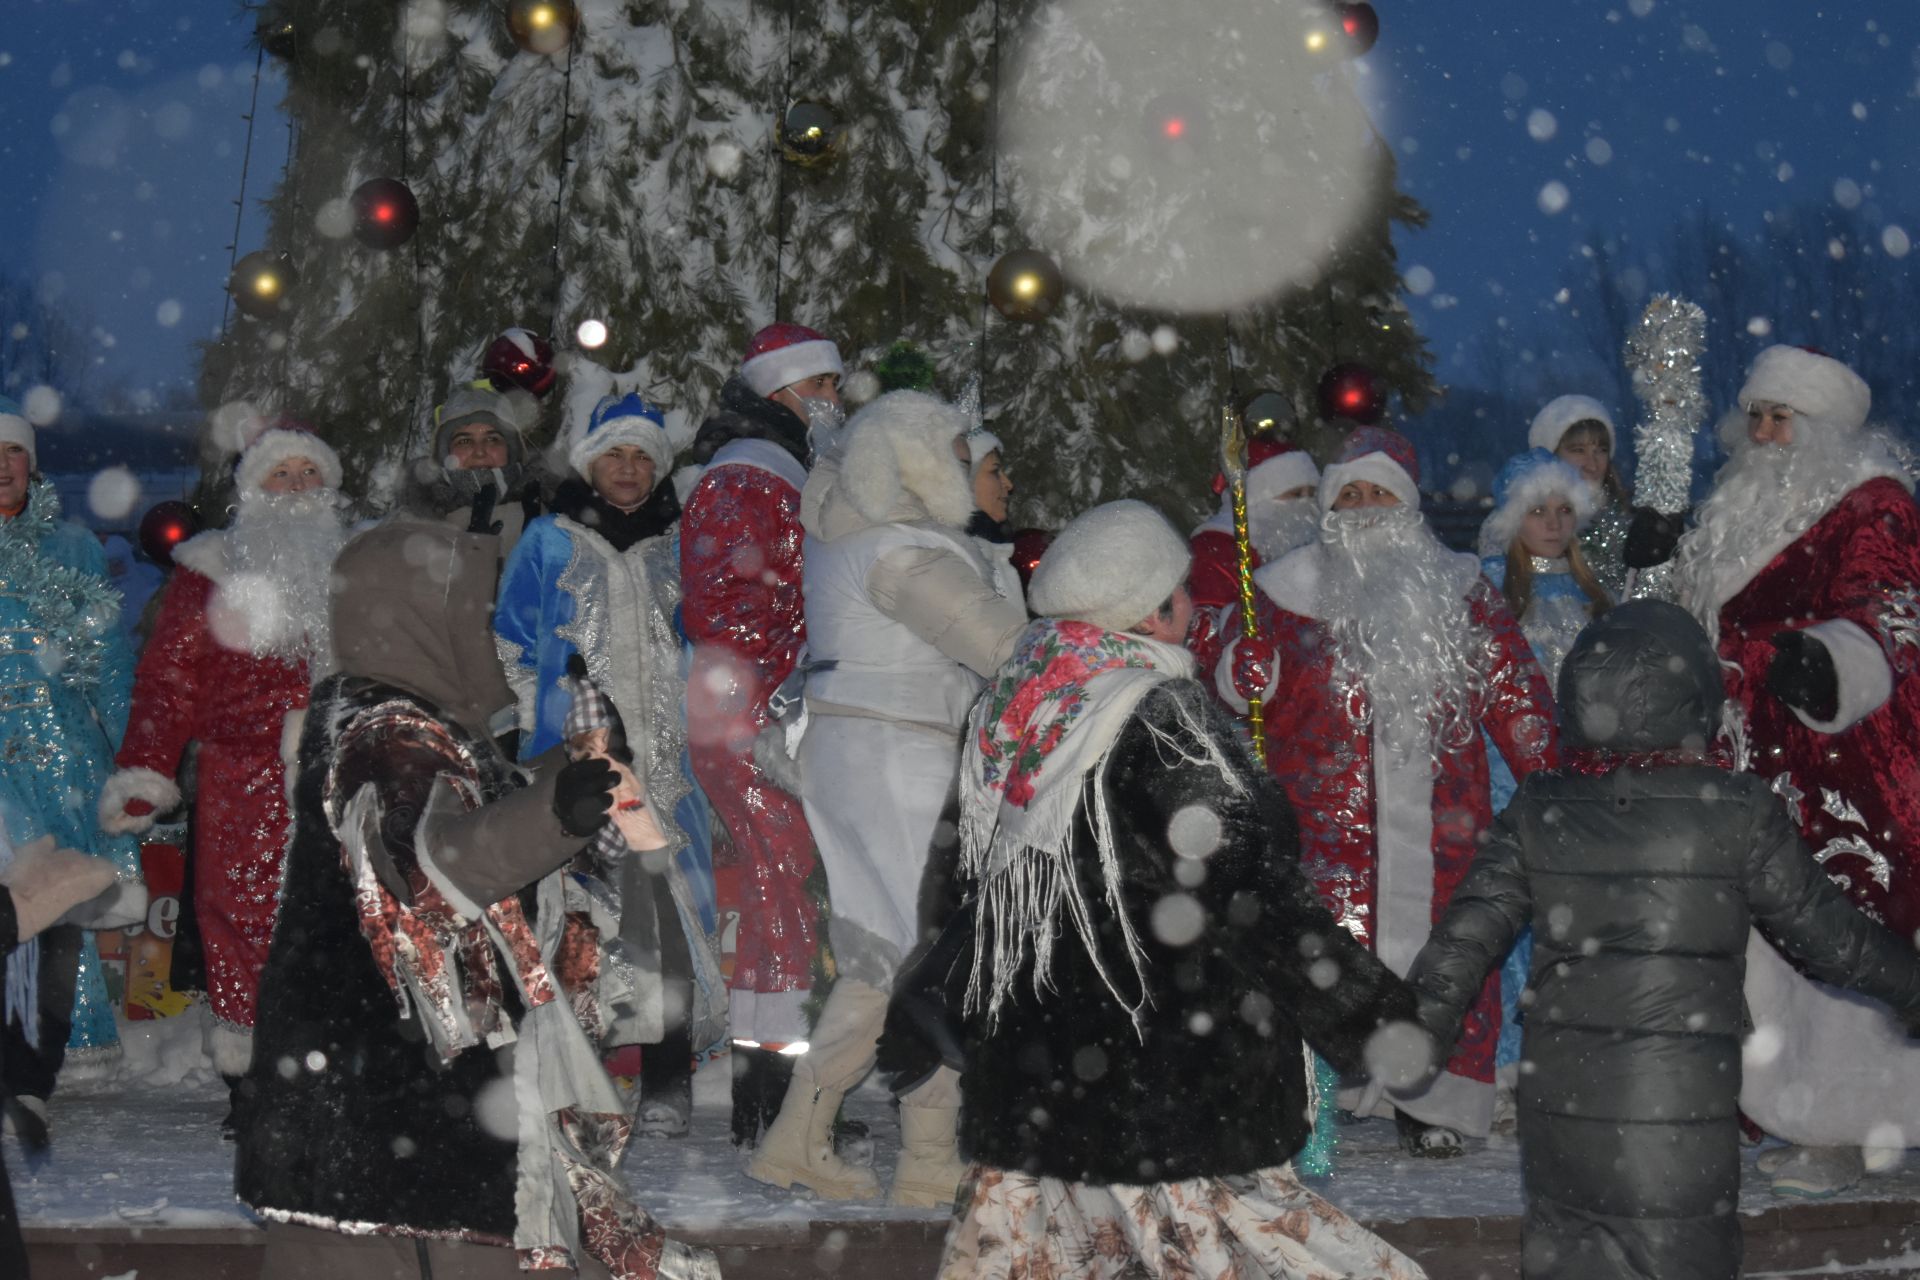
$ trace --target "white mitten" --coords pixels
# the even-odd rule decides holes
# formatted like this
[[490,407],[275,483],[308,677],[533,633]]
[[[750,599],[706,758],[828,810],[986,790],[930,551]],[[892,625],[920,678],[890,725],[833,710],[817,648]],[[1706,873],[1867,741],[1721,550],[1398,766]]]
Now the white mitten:
[[16,850],[14,859],[0,874],[0,882],[10,893],[15,911],[18,939],[24,942],[60,919],[66,912],[112,888],[117,874],[111,861],[70,849],[56,847],[50,834]]

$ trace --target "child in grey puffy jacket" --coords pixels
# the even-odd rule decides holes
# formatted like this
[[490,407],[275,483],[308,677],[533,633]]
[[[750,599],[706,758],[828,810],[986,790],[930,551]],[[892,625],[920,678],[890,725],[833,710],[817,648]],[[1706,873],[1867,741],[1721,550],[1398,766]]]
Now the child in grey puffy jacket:
[[1407,976],[1421,995],[1423,1020],[1444,1044],[1457,1034],[1466,1007],[1526,924],[1535,934],[1518,1105],[1526,1215],[1522,1273],[1529,1277],[1737,1277],[1740,1271],[1738,1121],[1745,956],[1750,923],[1814,977],[1883,1000],[1910,1024],[1920,1023],[1920,955],[1852,905],[1826,877],[1764,779],[1716,764],[1710,754],[1725,694],[1713,647],[1692,615],[1670,604],[1642,601],[1620,606],[1582,632],[1561,671],[1559,690],[1569,765],[1526,778]]

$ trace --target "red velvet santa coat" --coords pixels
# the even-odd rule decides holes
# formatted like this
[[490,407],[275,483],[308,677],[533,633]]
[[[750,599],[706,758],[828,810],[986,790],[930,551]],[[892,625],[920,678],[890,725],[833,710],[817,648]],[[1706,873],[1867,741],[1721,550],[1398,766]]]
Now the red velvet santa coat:
[[[1303,862],[1335,918],[1403,975],[1477,854],[1480,835],[1492,822],[1486,742],[1491,739],[1518,779],[1559,762],[1551,690],[1515,619],[1490,584],[1477,578],[1468,597],[1472,617],[1491,636],[1482,673],[1484,686],[1470,717],[1482,731],[1458,748],[1436,750],[1432,759],[1376,769],[1374,741],[1363,691],[1344,698],[1337,686],[1331,633],[1315,616],[1319,546],[1296,550],[1259,574],[1256,606],[1260,631],[1278,647],[1278,686],[1263,708],[1269,768],[1285,787],[1299,819]],[[1420,1119],[1484,1136],[1491,1120],[1494,1059],[1500,1024],[1499,976],[1495,971],[1472,1006],[1445,1074],[1425,1097],[1401,1105]],[[1239,636],[1241,623],[1236,610],[1224,634]]]
[[753,741],[767,721],[767,700],[793,670],[804,639],[800,494],[806,473],[787,452],[767,440],[743,439],[724,445],[688,499],[681,521],[683,629],[695,648],[688,683],[689,748],[695,775],[729,834],[744,890],[731,986],[733,1036],[773,1043],[804,1039],[808,1030],[800,1007],[810,988],[819,910],[804,884],[819,861],[801,805],[753,763]]
[[[1773,781],[1826,870],[1862,907],[1908,938],[1920,927],[1920,678],[1920,514],[1900,481],[1882,476],[1854,487],[1792,543],[1769,558],[1758,548],[1749,578],[1723,577],[1718,586],[1719,651],[1725,663],[1729,693],[1745,713],[1751,770]],[[1805,629],[1829,649],[1839,674],[1839,714],[1821,723],[1781,702],[1765,689],[1777,633]]]
[[[135,798],[167,801],[163,793],[140,785],[141,780],[171,785],[188,742],[199,741],[194,819],[194,903],[205,949],[210,1000],[215,1017],[230,1032],[249,1032],[254,1022],[254,1000],[274,922],[288,825],[282,746],[286,716],[307,706],[310,680],[305,666],[223,645],[209,629],[208,608],[224,569],[225,531],[212,531],[181,545],[148,643],[137,665],[128,727],[115,764],[122,770],[151,770],[153,775],[124,775]],[[247,1040],[215,1035],[215,1058],[223,1073],[244,1072]]]
[[[1214,528],[1211,521],[1194,533],[1190,541],[1192,559],[1188,582],[1189,593],[1195,605],[1203,610],[1239,604],[1239,564],[1237,543],[1230,529]],[[1251,564],[1254,569],[1261,568],[1262,561],[1258,551],[1250,548]]]

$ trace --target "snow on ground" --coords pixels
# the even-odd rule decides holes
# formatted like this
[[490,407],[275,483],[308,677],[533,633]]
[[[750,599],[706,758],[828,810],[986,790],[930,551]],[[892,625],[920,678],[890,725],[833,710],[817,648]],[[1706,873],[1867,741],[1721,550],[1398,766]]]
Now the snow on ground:
[[[194,1010],[180,1018],[127,1026],[127,1054],[113,1074],[64,1083],[51,1104],[52,1154],[37,1167],[29,1167],[14,1139],[3,1147],[24,1223],[32,1227],[240,1227],[253,1218],[231,1195],[232,1147],[217,1134],[227,1095],[199,1046],[200,1024]],[[697,1073],[693,1133],[682,1140],[636,1140],[623,1166],[639,1201],[671,1229],[691,1235],[750,1228],[799,1226],[813,1221],[939,1220],[945,1211],[897,1209],[882,1203],[838,1203],[809,1200],[755,1183],[742,1172],[743,1157],[728,1138],[726,1060],[722,1057]],[[1522,1212],[1517,1145],[1501,1135],[1453,1160],[1416,1160],[1399,1152],[1391,1122],[1369,1121],[1342,1128],[1336,1176],[1315,1187],[1362,1220],[1395,1221],[1429,1217],[1507,1217]],[[848,1102],[848,1113],[869,1124],[883,1183],[898,1157],[898,1125],[890,1101],[871,1083]],[[1843,1199],[1920,1201],[1920,1159],[1866,1180]],[[1766,1178],[1750,1173],[1741,1197],[1742,1210],[1752,1214],[1793,1202],[1773,1196]]]

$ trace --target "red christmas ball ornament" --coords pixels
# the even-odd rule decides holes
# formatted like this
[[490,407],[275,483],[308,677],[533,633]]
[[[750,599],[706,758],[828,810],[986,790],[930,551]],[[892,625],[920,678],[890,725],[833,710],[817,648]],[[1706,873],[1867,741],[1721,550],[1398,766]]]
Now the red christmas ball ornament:
[[172,565],[173,552],[180,544],[200,531],[199,517],[193,508],[184,501],[171,500],[157,503],[146,512],[138,526],[137,537],[142,553],[153,563],[164,568]]
[[1331,368],[1320,379],[1317,389],[1317,400],[1321,417],[1328,420],[1344,418],[1366,425],[1376,425],[1386,413],[1387,393],[1373,370],[1367,366],[1355,363],[1341,363]]
[[1373,5],[1363,2],[1340,4],[1336,12],[1337,21],[1345,37],[1349,57],[1360,57],[1369,52],[1377,42],[1380,30],[1379,16]]
[[1055,538],[1053,531],[1032,528],[1016,531],[1013,540],[1012,562],[1019,576],[1024,590],[1030,589],[1031,578],[1046,550]]
[[408,185],[398,179],[381,177],[365,181],[353,193],[350,202],[354,217],[354,236],[363,244],[371,248],[389,250],[400,246],[413,236],[419,224],[419,205]]
[[538,397],[544,396],[553,388],[558,374],[553,365],[554,349],[547,339],[524,328],[515,327],[507,330],[490,344],[483,358],[482,372],[497,391],[524,390]]

